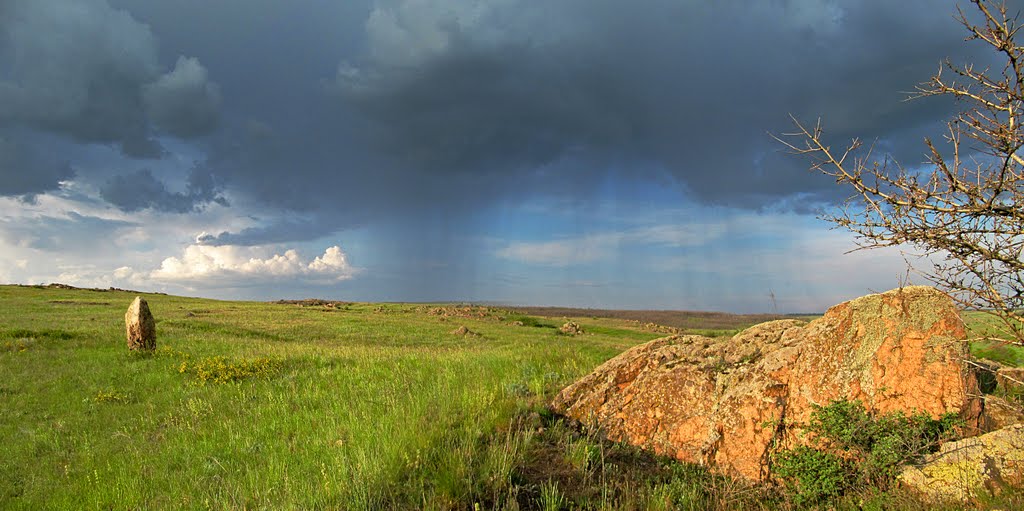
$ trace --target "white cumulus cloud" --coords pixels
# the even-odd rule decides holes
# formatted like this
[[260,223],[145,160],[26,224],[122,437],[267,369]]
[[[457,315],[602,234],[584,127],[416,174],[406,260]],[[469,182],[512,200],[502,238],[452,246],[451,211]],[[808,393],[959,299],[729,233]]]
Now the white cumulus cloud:
[[296,250],[290,249],[281,254],[276,253],[266,257],[260,257],[260,249],[253,247],[193,245],[187,247],[181,256],[165,258],[160,267],[150,273],[150,278],[161,281],[182,282],[221,280],[258,280],[293,279],[322,282],[340,281],[352,278],[359,271],[349,264],[346,255],[339,246],[331,246],[320,256],[311,261],[303,259]]

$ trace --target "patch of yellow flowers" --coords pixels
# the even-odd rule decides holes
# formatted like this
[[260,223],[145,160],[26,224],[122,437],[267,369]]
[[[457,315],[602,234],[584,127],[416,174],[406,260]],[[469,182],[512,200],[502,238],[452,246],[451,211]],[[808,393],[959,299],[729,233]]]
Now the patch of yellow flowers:
[[236,360],[232,360],[222,356],[206,357],[194,363],[188,360],[183,361],[178,368],[179,373],[191,375],[199,384],[236,382],[251,377],[270,377],[277,373],[280,368],[279,362],[266,358],[259,358]]

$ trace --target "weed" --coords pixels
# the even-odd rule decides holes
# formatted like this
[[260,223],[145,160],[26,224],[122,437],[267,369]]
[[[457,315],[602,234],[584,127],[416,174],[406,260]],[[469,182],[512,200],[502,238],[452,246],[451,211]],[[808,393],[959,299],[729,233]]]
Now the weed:
[[544,511],[560,511],[566,503],[566,499],[564,495],[559,489],[558,483],[549,479],[541,485],[541,497],[540,501],[541,507]]

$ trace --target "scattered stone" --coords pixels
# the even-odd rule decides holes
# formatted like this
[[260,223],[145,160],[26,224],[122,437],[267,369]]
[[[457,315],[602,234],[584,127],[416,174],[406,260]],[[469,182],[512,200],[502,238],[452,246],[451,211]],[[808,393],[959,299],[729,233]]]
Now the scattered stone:
[[577,323],[573,321],[568,321],[563,325],[559,328],[559,332],[566,335],[576,335],[584,333],[582,327]]
[[147,302],[141,297],[136,297],[128,309],[125,315],[126,332],[128,349],[133,351],[140,350],[153,350],[156,346],[156,334],[155,321],[151,313]]
[[1018,486],[1024,482],[1024,425],[1017,424],[979,436],[944,444],[938,452],[929,456],[921,466],[905,468],[899,476],[901,483],[933,501],[965,501],[973,499],[979,491],[998,494],[1009,486]]
[[482,306],[437,306],[424,309],[419,307],[415,310],[434,316],[479,319],[490,318],[498,318],[497,314],[498,310]]
[[465,326],[461,326],[456,329],[451,331],[450,334],[460,336],[477,336],[481,335],[472,331]]
[[964,365],[968,355],[964,327],[950,297],[930,287],[913,286],[860,298],[830,308],[824,316],[808,324],[795,320],[770,321],[750,328],[727,340],[691,335],[672,335],[637,346],[612,359],[560,392],[552,404],[555,411],[597,428],[613,441],[624,441],[686,462],[701,463],[722,472],[752,480],[770,479],[768,460],[773,450],[808,442],[798,428],[809,419],[814,405],[825,405],[837,399],[860,400],[873,412],[922,411],[936,418],[945,412],[957,412],[975,432],[980,425],[982,409],[975,374]]
[[515,326],[520,327],[525,326],[525,323],[523,321],[519,320],[515,320],[510,323],[511,326]]

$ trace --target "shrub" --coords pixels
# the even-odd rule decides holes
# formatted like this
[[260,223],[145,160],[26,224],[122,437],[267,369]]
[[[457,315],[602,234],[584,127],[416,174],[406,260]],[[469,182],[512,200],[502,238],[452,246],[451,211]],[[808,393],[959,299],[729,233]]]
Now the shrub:
[[835,454],[804,446],[781,452],[775,457],[773,468],[775,475],[783,481],[793,494],[795,503],[801,504],[839,497],[846,491],[850,483],[850,474],[856,470],[849,461]]
[[956,414],[948,413],[935,420],[923,411],[907,415],[901,411],[875,417],[860,401],[838,400],[826,406],[815,406],[808,423],[803,426],[804,431],[812,436],[811,444],[779,452],[774,456],[772,468],[774,473],[794,494],[794,500],[799,504],[818,502],[835,498],[851,490],[873,486],[884,489],[892,483],[902,465],[917,461],[926,454],[934,451],[942,440],[948,439],[960,421]]

